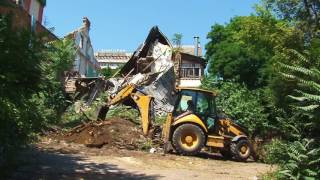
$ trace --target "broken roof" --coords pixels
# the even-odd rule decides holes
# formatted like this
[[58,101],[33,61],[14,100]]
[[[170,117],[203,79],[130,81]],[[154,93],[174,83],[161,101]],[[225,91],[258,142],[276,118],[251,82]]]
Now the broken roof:
[[136,69],[137,61],[140,57],[146,57],[150,48],[155,41],[158,40],[158,42],[162,43],[162,44],[170,46],[172,49],[172,46],[170,42],[166,36],[162,33],[158,27],[159,26],[156,26],[152,27],[146,39],[143,44],[138,47],[138,48],[131,57],[130,59],[121,70],[120,73],[121,74],[125,74],[129,73],[132,69]]

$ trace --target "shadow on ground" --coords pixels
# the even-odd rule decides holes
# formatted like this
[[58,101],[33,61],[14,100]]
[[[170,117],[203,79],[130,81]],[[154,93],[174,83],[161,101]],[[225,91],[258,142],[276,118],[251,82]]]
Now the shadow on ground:
[[[246,161],[242,162],[244,161],[239,161],[235,159],[231,158],[227,158],[223,157],[220,153],[214,153],[204,152],[200,152],[200,153],[192,157],[197,157],[203,159],[209,159],[223,161],[229,161],[241,163],[255,163],[255,161],[251,158],[250,158]],[[180,155],[174,152],[172,152],[170,153],[178,156]]]
[[31,149],[21,154],[19,158],[21,161],[21,166],[15,171],[10,179],[44,179],[48,180],[53,179],[105,179],[109,180],[120,179],[125,179],[134,180],[138,179],[153,180],[159,178],[163,176],[157,175],[147,175],[139,173],[132,172],[128,172],[120,168],[115,165],[106,163],[97,163],[91,162],[86,158],[82,156],[71,154],[62,154],[57,152],[53,152],[43,151],[35,148],[31,148]]

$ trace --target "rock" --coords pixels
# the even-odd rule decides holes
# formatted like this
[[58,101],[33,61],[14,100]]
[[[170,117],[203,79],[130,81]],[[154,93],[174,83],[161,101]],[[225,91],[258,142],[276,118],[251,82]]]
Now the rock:
[[154,153],[156,152],[156,149],[154,148],[152,148],[148,151],[153,154]]

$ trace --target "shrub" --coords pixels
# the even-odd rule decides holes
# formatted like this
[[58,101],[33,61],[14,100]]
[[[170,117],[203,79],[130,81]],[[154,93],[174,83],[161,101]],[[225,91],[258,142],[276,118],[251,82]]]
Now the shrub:
[[147,151],[151,149],[154,145],[152,141],[152,139],[148,138],[144,139],[142,139],[138,141],[138,149],[143,151]]
[[[54,43],[45,44],[43,41],[45,35],[35,34],[29,30],[13,28],[11,15],[4,16],[0,15],[0,59],[1,63],[0,72],[0,129],[0,158],[3,163],[11,153],[14,158],[14,153],[19,147],[23,146],[35,137],[39,131],[49,124],[57,122],[59,116],[65,108],[65,100],[60,81],[59,76],[62,72],[72,64],[73,60],[74,49],[71,43],[65,43],[65,41],[58,41]],[[4,161],[2,155],[6,158]]]
[[[297,82],[296,94],[288,96],[296,102],[292,104],[294,112],[295,123],[294,129],[297,131],[289,132],[295,139],[293,142],[289,144],[286,150],[288,157],[284,162],[279,162],[281,167],[279,173],[282,179],[320,179],[320,151],[319,142],[314,139],[319,138],[319,134],[320,102],[320,72],[311,59],[309,59],[304,55],[294,50],[289,50],[290,53],[293,54],[296,59],[305,64],[303,65],[293,65],[281,64],[282,75],[289,80]],[[316,60],[320,60],[318,56]],[[304,117],[302,118],[296,118],[298,117]]]
[[319,179],[320,177],[320,147],[316,147],[317,143],[312,139],[303,139],[299,141],[295,141],[292,143],[290,143],[287,149],[288,158],[289,160],[281,164],[281,169],[279,173],[283,179]]
[[270,143],[265,144],[263,147],[264,152],[264,156],[262,160],[267,163],[272,164],[284,164],[289,158],[288,154],[287,153],[287,149],[289,145],[285,142],[281,140],[277,139],[272,139]]
[[107,115],[107,118],[118,117],[125,119],[131,120],[132,121],[137,124],[140,124],[140,118],[141,118],[139,114],[138,110],[131,108],[133,107],[122,105],[118,105],[116,106],[115,106],[111,109],[109,111]]

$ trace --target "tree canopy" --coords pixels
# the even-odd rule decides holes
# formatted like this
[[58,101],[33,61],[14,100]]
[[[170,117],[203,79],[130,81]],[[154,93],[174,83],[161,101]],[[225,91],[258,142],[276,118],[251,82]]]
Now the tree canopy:
[[250,88],[258,88],[266,85],[270,77],[269,71],[272,63],[272,58],[275,54],[275,50],[281,47],[299,45],[301,40],[293,28],[287,23],[273,17],[270,13],[260,11],[255,15],[239,17],[235,17],[228,24],[224,25],[215,24],[207,36],[210,41],[206,46],[206,57],[210,64],[209,73],[214,76],[219,76],[226,80],[234,79],[237,82],[246,84]]

